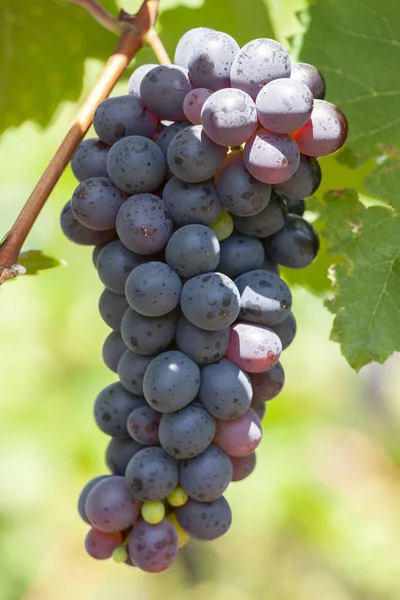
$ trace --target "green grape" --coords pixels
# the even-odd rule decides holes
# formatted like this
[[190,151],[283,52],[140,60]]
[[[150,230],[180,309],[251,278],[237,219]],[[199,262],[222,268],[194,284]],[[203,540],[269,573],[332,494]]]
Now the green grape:
[[178,507],[182,506],[187,502],[188,498],[188,496],[186,492],[182,487],[178,486],[168,495],[167,500],[170,505],[174,507]]
[[209,227],[215,234],[219,242],[220,242],[230,237],[233,231],[234,227],[234,223],[232,218],[230,214],[226,211],[222,210],[217,218]]
[[163,519],[165,515],[165,507],[162,501],[152,501],[150,502],[144,502],[141,509],[141,514],[144,520],[148,523],[154,525],[160,523]]
[[123,563],[128,558],[128,554],[126,548],[123,546],[119,546],[113,551],[112,556],[113,560],[117,563]]

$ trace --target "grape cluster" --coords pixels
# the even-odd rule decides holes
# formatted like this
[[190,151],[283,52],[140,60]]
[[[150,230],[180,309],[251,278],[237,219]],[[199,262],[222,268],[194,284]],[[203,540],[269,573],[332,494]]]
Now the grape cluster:
[[93,260],[104,289],[99,302],[100,315],[112,330],[103,345],[103,361],[120,379],[98,393],[93,412],[99,428],[110,437],[105,460],[111,473],[91,480],[80,494],[79,513],[91,527],[85,542],[87,553],[97,559],[110,558],[153,573],[167,569],[190,537],[210,541],[227,532],[232,520],[230,507],[223,495],[230,482],[243,480],[254,470],[266,404],[282,390],[285,378],[279,355],[294,340],[296,329],[289,286],[279,277],[279,265],[295,269],[307,267],[315,259],[319,245],[317,233],[304,218],[305,200],[320,186],[321,170],[315,157],[331,154],[342,146],[347,136],[347,119],[337,107],[325,101],[325,80],[312,64],[292,64],[285,48],[272,39],[256,39],[240,48],[229,35],[203,27],[186,32],[177,45],[174,65],[143,65],[131,75],[128,95],[106,99],[97,109],[93,124],[99,139],[87,139],[80,144],[70,164],[80,183],[61,213],[61,226],[68,239],[79,244],[94,245]]

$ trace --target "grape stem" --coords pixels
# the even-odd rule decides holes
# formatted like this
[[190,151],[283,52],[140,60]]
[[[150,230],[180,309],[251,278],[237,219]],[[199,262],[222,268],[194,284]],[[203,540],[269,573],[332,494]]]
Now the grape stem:
[[154,28],[158,12],[159,0],[145,0],[136,15],[131,15],[122,10],[118,18],[112,16],[95,0],[70,0],[86,9],[102,26],[120,35],[116,49],[106,63],[100,76],[71,125],[64,139],[17,217],[15,222],[0,247],[0,285],[6,281],[23,273],[23,269],[17,263],[22,246],[48,198],[69,162],[74,152],[91,125],[96,108],[110,93],[135,55],[145,42],[150,45],[161,64],[169,64],[170,60]]

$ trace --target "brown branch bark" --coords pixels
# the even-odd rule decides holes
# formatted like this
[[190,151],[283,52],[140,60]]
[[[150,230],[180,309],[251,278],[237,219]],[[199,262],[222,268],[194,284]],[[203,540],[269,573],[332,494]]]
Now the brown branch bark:
[[[117,46],[113,54],[107,62],[102,73],[87,99],[79,111],[68,132],[17,218],[5,240],[0,247],[0,285],[5,281],[21,273],[17,265],[17,261],[23,244],[46,201],[70,160],[76,148],[83,138],[91,124],[96,108],[110,93],[132,59],[143,44],[146,33],[154,30],[154,25],[157,17],[159,0],[144,0],[143,4],[136,15],[132,16],[122,11],[120,16],[122,27],[122,32]],[[167,55],[162,56],[157,34],[148,42],[153,46],[157,46],[156,54],[163,62],[169,60]],[[88,9],[89,5],[92,9],[98,4],[91,1],[80,0],[76,2]]]

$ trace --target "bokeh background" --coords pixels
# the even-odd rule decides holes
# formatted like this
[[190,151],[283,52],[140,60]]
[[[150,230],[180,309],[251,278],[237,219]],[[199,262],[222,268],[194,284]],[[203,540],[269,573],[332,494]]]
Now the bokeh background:
[[[97,312],[97,301],[102,289],[91,262],[91,249],[76,247],[64,239],[58,225],[59,212],[76,185],[69,168],[49,200],[25,247],[38,248],[67,262],[64,266],[4,285],[0,295],[0,409],[0,600],[196,600],[397,600],[400,596],[400,478],[399,473],[400,359],[394,355],[385,366],[370,365],[356,375],[342,358],[338,344],[328,341],[332,320],[321,299],[300,287],[293,287],[294,309],[298,323],[298,336],[282,358],[288,381],[282,394],[268,405],[256,472],[244,482],[230,485],[227,495],[235,517],[229,534],[211,544],[190,544],[172,570],[156,577],[109,562],[96,562],[86,556],[82,547],[87,528],[75,512],[78,494],[88,479],[104,472],[105,435],[96,429],[91,410],[96,393],[115,378],[101,362],[101,345],[108,331]],[[80,103],[63,102],[47,129],[28,122],[3,134],[0,139],[0,224],[4,235],[55,150]],[[176,41],[184,30],[198,24],[217,27],[235,35],[230,16],[218,1],[186,0],[176,23],[168,11],[178,6],[176,0],[161,0],[161,37]],[[269,1],[269,18],[281,42],[302,32],[295,13],[306,4],[305,0]],[[319,194],[333,187],[355,186],[362,190],[362,178],[369,170],[353,171],[330,158],[321,160],[325,178]],[[85,64],[83,99],[101,70],[101,63],[90,59]],[[258,1],[246,0],[241,9],[250,14]],[[124,2],[125,9],[135,9],[137,2]],[[115,93],[125,93],[126,83],[121,82]],[[21,68],[34,68],[34,64],[21,64]],[[322,257],[321,265],[329,264],[329,259]],[[237,31],[241,18],[235,15]]]

